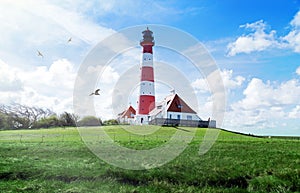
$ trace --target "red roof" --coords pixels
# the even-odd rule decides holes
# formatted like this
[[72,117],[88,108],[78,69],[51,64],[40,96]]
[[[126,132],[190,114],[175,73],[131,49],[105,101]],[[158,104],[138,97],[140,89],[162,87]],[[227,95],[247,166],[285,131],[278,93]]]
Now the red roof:
[[127,110],[121,113],[120,118],[125,118],[127,115],[127,118],[134,118],[134,115],[136,115],[136,110],[131,106],[129,106]]
[[176,94],[171,98],[167,99],[167,111],[174,112],[178,112],[191,113],[196,114],[196,113],[192,108],[187,105],[187,103]]

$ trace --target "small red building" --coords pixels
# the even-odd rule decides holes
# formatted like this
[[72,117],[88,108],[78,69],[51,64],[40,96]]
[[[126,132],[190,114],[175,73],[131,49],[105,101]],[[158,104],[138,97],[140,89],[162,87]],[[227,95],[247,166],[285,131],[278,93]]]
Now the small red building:
[[117,119],[119,123],[124,124],[132,124],[134,122],[134,118],[136,114],[136,110],[130,105],[126,110],[121,113],[118,114],[118,118]]

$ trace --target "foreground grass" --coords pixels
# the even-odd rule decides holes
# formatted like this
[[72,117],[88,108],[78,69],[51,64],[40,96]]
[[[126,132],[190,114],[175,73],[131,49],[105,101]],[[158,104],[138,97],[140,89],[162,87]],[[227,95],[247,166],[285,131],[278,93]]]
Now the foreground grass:
[[[185,151],[178,157],[169,163],[161,167],[149,170],[137,171],[126,170],[114,167],[97,158],[83,143],[76,129],[72,128],[62,129],[52,129],[17,131],[0,131],[0,192],[7,192],[295,192],[300,191],[300,140],[265,139],[239,135],[221,131],[218,140],[208,153],[202,156],[198,155],[199,145],[205,133],[206,129],[197,129],[196,136]],[[119,127],[105,127],[107,133],[119,143],[130,148],[141,149],[149,149],[165,143],[176,130],[175,128],[157,128],[157,132],[147,135],[133,135]]]

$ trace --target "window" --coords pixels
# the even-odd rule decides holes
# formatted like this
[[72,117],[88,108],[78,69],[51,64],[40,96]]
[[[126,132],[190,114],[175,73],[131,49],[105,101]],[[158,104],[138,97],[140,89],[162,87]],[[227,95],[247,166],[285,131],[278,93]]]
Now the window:
[[180,115],[178,113],[177,118],[178,119],[180,119]]
[[172,119],[172,114],[171,115],[170,113],[169,118]]
[[187,115],[187,120],[192,120],[192,116],[191,115]]

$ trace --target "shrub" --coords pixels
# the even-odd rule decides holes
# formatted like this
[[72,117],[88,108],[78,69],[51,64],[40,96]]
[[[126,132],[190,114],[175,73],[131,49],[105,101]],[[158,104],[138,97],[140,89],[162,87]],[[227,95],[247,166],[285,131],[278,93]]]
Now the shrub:
[[57,127],[61,125],[60,121],[57,117],[56,115],[53,115],[49,117],[43,118],[39,120],[34,124],[33,128],[42,128]]
[[115,119],[108,119],[110,120],[106,120],[102,123],[105,125],[118,125],[119,124],[117,120]]
[[77,122],[77,126],[98,126],[102,125],[102,120],[99,118],[92,116],[85,116],[87,117],[83,117],[80,121]]

